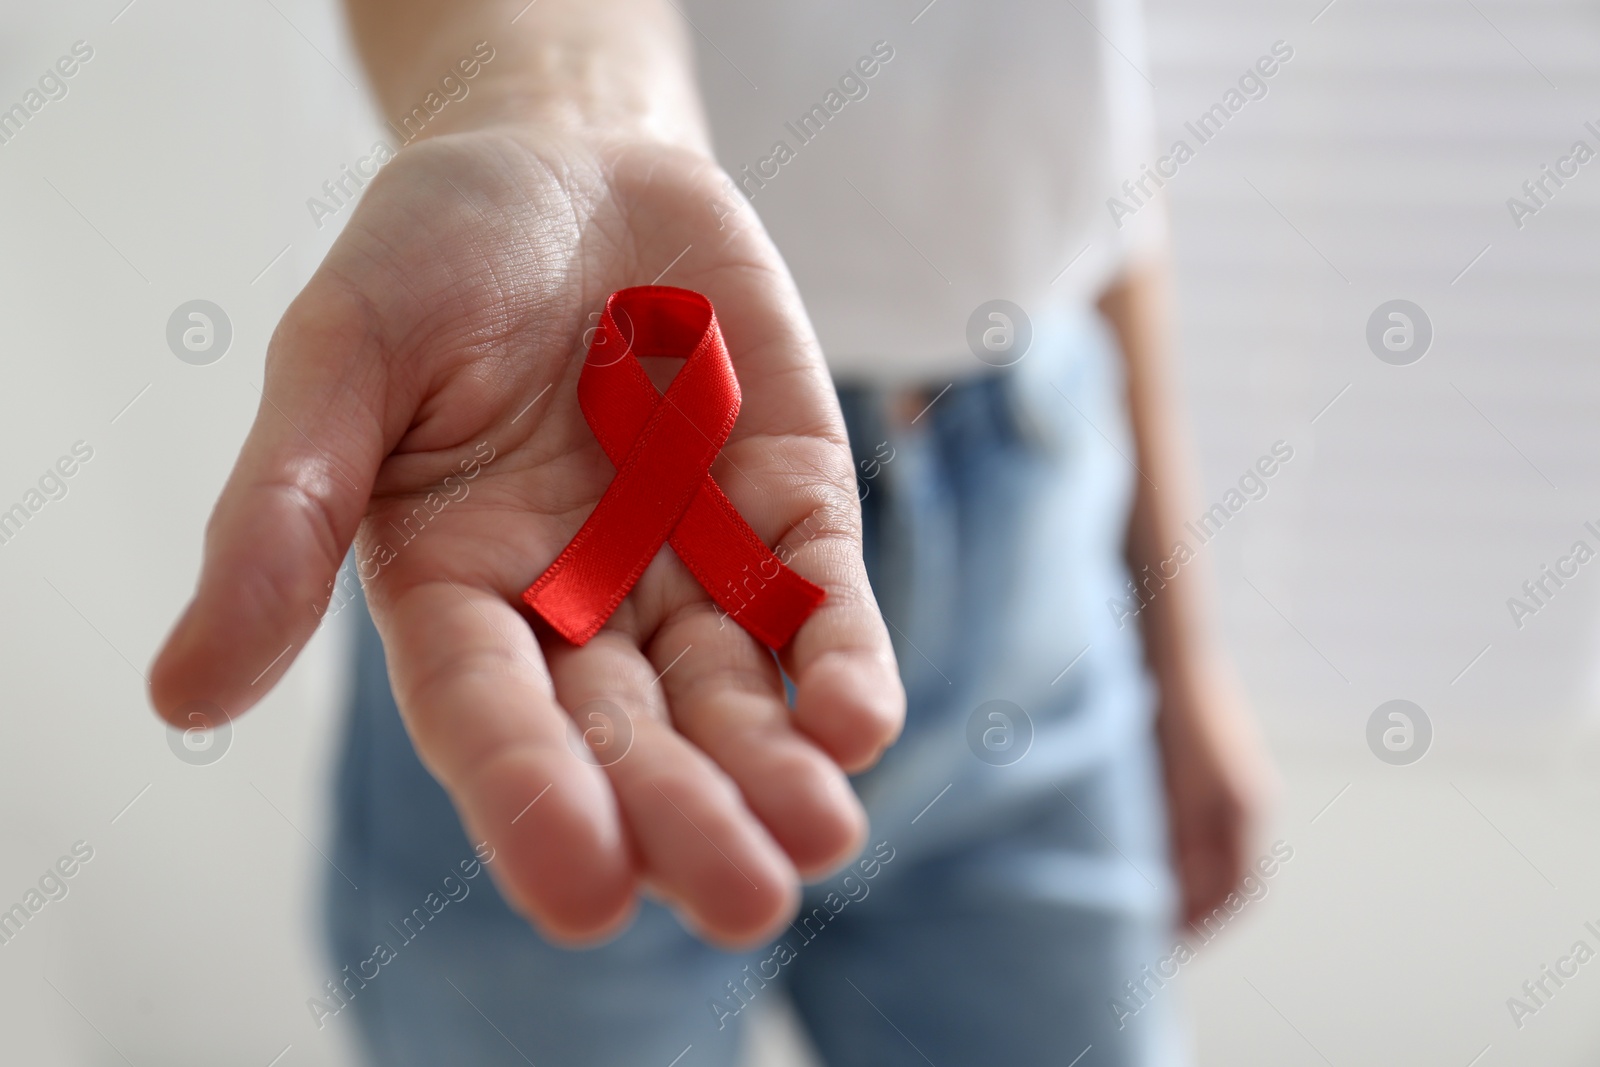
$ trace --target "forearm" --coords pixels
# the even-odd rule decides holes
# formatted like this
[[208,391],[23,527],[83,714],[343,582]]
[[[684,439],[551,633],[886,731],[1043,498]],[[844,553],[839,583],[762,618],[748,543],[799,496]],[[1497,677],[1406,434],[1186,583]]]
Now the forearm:
[[1132,268],[1107,289],[1098,306],[1117,336],[1125,359],[1128,402],[1140,473],[1127,538],[1127,557],[1145,607],[1138,614],[1150,666],[1164,687],[1192,682],[1210,661],[1209,585],[1203,563],[1175,550],[1181,542],[1196,550],[1183,526],[1193,498],[1185,425],[1176,396],[1176,383],[1169,359],[1168,320],[1169,296],[1166,264],[1162,261]]
[[1149,665],[1160,689],[1156,733],[1160,744],[1175,868],[1183,888],[1183,922],[1196,924],[1222,905],[1247,873],[1266,799],[1275,781],[1258,734],[1228,665],[1216,649],[1205,561],[1189,555],[1198,548],[1185,528],[1184,516],[1194,514],[1186,434],[1169,357],[1167,268],[1164,261],[1127,271],[1101,298],[1100,308],[1119,338],[1126,366],[1127,396],[1141,473],[1128,532],[1128,560],[1143,590],[1139,615]]
[[466,84],[466,95],[452,100],[425,128],[422,137],[501,124],[532,124],[601,136],[660,141],[709,152],[709,140],[694,78],[693,51],[681,21],[668,0],[501,0],[346,0],[354,38],[385,118],[396,119],[417,108],[449,72],[462,79],[457,63],[472,56],[474,44],[485,42],[494,54]]

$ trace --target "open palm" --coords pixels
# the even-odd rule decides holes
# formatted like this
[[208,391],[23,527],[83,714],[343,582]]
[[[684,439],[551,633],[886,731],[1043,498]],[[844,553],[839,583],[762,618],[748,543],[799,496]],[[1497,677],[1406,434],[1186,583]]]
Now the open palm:
[[[421,758],[448,790],[470,834],[493,843],[501,891],[550,936],[571,940],[603,936],[627,921],[641,886],[671,902],[688,923],[712,940],[740,944],[768,934],[792,912],[801,876],[821,874],[859,847],[865,820],[843,773],[870,765],[899,730],[904,697],[862,565],[854,481],[841,420],[806,317],[781,260],[746,207],[725,218],[720,172],[700,155],[653,145],[617,146],[502,131],[446,136],[406,149],[374,183],[325,263],[285,316],[270,348],[262,407],[208,529],[201,585],[153,669],[153,702],[174,721],[207,704],[235,716],[259,699],[277,673],[315,628],[352,537],[400,709]],[[663,548],[601,634],[579,649],[517,610],[518,596],[572,538],[615,474],[576,405],[587,332],[610,291],[658,279],[704,293],[714,303],[743,392],[743,410],[711,473],[754,530],[828,597],[777,659],[716,607],[668,547]],[[791,711],[778,663],[796,684]],[[573,744],[575,717],[594,747]]]

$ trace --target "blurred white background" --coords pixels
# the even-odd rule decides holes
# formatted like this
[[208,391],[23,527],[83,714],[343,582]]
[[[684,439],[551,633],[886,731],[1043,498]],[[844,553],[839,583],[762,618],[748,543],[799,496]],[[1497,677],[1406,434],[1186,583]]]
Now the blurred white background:
[[[1296,452],[1270,489],[1203,550],[1218,575],[1225,632],[1268,730],[1286,782],[1275,830],[1296,852],[1260,903],[1183,973],[1201,1064],[1579,1065],[1600,1056],[1600,965],[1586,967],[1519,1030],[1505,1004],[1600,919],[1596,634],[1600,568],[1586,568],[1519,630],[1505,602],[1600,520],[1600,302],[1600,161],[1586,166],[1519,230],[1505,203],[1600,121],[1600,12],[1569,0],[1152,4],[1147,75],[1155,87],[1165,145],[1280,39],[1295,49],[1263,99],[1250,104],[1169,183],[1178,268],[1178,328],[1207,504],[1280,438]],[[0,511],[16,502],[80,439],[94,456],[0,552],[0,661],[6,728],[0,770],[0,908],[8,907],[79,839],[95,856],[0,954],[0,1046],[6,1062],[53,1065],[345,1065],[352,1046],[340,1020],[317,1032],[304,1005],[328,974],[317,948],[316,888],[325,871],[327,761],[341,683],[342,634],[324,631],[211,767],[181,763],[144,701],[142,672],[193,582],[205,518],[257,403],[266,338],[336,232],[315,226],[304,201],[375,139],[351,58],[328,0],[78,0],[5,9],[0,44],[0,107],[8,107],[79,39],[95,54],[0,154]],[[235,330],[227,358],[202,368],[174,360],[163,334],[173,308],[198,297],[224,306]],[[1365,344],[1367,316],[1394,297],[1417,302],[1434,324],[1431,351],[1410,367],[1382,364]],[[1415,700],[1433,722],[1433,747],[1419,763],[1390,767],[1367,748],[1367,717],[1392,698]],[[769,1023],[751,1059],[788,1063],[796,1054]]]

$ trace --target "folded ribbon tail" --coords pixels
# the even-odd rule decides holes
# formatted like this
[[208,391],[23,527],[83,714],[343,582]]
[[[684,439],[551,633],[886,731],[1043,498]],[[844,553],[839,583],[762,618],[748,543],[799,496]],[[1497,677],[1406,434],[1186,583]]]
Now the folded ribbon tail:
[[[738,384],[711,305],[701,294],[666,286],[642,286],[612,293],[579,378],[580,409],[618,472],[573,540],[523,595],[523,601],[573,644],[584,645],[607,621],[663,545],[668,542],[700,584],[729,617],[771,648],[782,648],[825,597],[825,591],[789,569],[742,518],[710,474],[710,467],[731,431],[741,403]],[[659,394],[637,360],[643,355],[686,359],[664,395]]]

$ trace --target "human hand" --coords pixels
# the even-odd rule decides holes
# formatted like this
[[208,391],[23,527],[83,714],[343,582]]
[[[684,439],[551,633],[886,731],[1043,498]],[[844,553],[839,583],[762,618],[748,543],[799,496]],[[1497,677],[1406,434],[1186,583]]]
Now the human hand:
[[1276,778],[1255,724],[1233,680],[1218,670],[1168,671],[1161,675],[1162,707],[1157,726],[1163,754],[1173,854],[1181,888],[1183,921],[1195,925],[1220,905],[1250,871],[1251,854],[1269,798],[1276,792]]
[[[862,563],[855,483],[838,407],[799,299],[778,255],[746,205],[727,216],[720,171],[695,151],[642,142],[610,143],[511,126],[438,137],[406,148],[375,180],[323,265],[285,315],[269,348],[262,406],[209,524],[199,589],[152,668],[152,701],[165,718],[185,725],[199,700],[232,718],[262,697],[314,631],[352,536],[402,716],[421,759],[446,788],[471,836],[496,847],[495,875],[506,898],[553,939],[589,941],[620,929],[646,886],[710,941],[748,944],[781,926],[795,908],[800,877],[818,875],[852,856],[865,834],[865,818],[844,774],[870,766],[899,732],[905,698]],[[797,690],[791,713],[774,656],[719,611],[670,550],[661,551],[602,632],[580,649],[518,613],[518,596],[570,540],[615,473],[576,406],[584,334],[610,291],[663,278],[712,300],[743,390],[742,413],[711,472],[746,521],[828,597],[778,657]],[[634,737],[626,754],[601,768],[568,750],[569,713],[596,699],[621,707]]]

